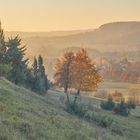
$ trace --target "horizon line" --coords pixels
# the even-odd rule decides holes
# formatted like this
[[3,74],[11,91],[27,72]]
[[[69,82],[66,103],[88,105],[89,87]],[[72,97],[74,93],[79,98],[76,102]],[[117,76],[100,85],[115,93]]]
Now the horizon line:
[[44,30],[40,31],[30,31],[16,30],[3,30],[6,32],[18,32],[33,33],[42,33],[57,32],[63,32],[78,31],[83,31],[94,30],[99,28],[103,25],[114,23],[120,23],[135,22],[140,22],[140,20],[127,20],[125,21],[116,21],[108,22],[101,24],[98,26],[94,28],[87,28],[73,29],[66,29],[62,30],[64,29],[60,30],[54,30],[42,31]]

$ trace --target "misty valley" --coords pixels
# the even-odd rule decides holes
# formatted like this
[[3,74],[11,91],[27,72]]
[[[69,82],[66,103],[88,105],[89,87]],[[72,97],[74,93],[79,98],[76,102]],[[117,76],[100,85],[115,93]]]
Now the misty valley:
[[140,140],[140,54],[140,21],[125,21],[123,22],[112,22],[101,25],[99,28],[80,30],[69,30],[41,32],[7,31],[0,22],[0,140]]

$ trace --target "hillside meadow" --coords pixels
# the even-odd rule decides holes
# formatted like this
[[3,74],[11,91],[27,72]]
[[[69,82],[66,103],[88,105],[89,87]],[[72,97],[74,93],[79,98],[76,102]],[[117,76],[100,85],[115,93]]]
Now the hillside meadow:
[[[101,139],[108,140],[139,140],[140,138],[139,132],[140,128],[139,121],[140,123],[140,107],[138,107],[132,111],[130,117],[124,117],[115,115],[111,112],[101,110],[96,114],[104,115],[113,119],[114,123],[112,125],[113,129],[108,128],[104,128],[100,126],[93,122],[91,123],[83,118],[78,117],[74,115],[72,115],[65,111],[65,105],[61,100],[60,102],[60,97],[65,96],[63,93],[55,91],[49,91],[45,97],[39,96],[34,93],[27,90],[21,87],[15,85],[3,78],[0,78],[0,139],[3,140],[67,140],[72,140],[70,139],[77,140],[103,140]],[[100,100],[89,98],[82,97],[81,102],[86,105],[90,103],[98,105],[100,104]],[[71,94],[71,100],[73,97]]]

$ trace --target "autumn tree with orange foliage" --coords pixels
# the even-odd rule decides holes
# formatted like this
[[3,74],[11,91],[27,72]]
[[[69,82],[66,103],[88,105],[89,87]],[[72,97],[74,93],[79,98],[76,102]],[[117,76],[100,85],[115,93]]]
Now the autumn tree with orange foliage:
[[73,63],[74,57],[74,53],[70,51],[66,52],[65,52],[62,58],[59,59],[58,58],[57,63],[55,67],[56,72],[54,76],[56,85],[60,86],[58,87],[63,87],[64,89],[64,91],[67,95],[67,99],[69,102],[68,90],[68,88],[70,88],[72,84],[72,73],[71,64]]
[[66,93],[67,93],[67,99],[69,99],[67,91],[69,87],[70,88],[73,88],[77,90],[76,96],[75,100],[80,93],[80,91],[93,91],[97,89],[98,83],[100,83],[102,80],[101,75],[100,77],[99,71],[96,67],[92,60],[89,57],[86,50],[84,49],[80,49],[76,54],[75,56],[73,52],[66,52],[61,59],[58,59],[57,63],[55,68],[56,70],[55,76],[54,76],[56,84],[60,87],[63,87],[65,92]]
[[92,60],[90,59],[86,50],[84,49],[80,49],[76,54],[76,56],[74,58],[74,62],[72,64],[72,87],[76,89],[77,91],[77,95],[79,95],[81,90],[84,91],[93,91],[97,89],[98,85],[102,80],[101,75],[100,77],[99,71],[96,67]]

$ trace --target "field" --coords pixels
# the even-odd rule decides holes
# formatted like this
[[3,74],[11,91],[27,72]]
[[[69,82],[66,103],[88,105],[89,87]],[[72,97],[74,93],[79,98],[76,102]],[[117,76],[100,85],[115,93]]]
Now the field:
[[[106,94],[108,95],[110,94],[114,94],[115,92],[116,91],[122,94],[125,99],[128,100],[130,96],[134,96],[135,95],[139,100],[140,102],[140,84],[127,83],[121,82],[108,82],[104,81],[106,82],[101,83],[99,86],[97,91],[93,92],[82,92],[83,96],[94,97],[100,98],[100,96],[103,100],[102,96]],[[106,97],[108,97],[107,95]]]
[[127,83],[115,82],[104,82],[99,88],[99,90],[106,90],[109,94],[114,93],[116,92],[114,91],[117,91],[121,93],[122,93],[123,97],[127,100],[128,100],[130,96],[134,96],[135,95],[140,101],[140,84]]
[[[115,115],[111,112],[106,111],[102,110],[97,113],[110,117],[115,121],[114,126],[116,130],[121,130],[121,134],[114,133],[108,128],[104,128],[99,126],[95,123],[91,123],[87,121],[82,118],[70,114],[65,111],[65,104],[59,100],[64,94],[60,92],[54,91],[49,91],[47,95],[43,97],[38,95],[23,88],[15,85],[3,78],[0,78],[0,140],[133,140],[140,140],[140,134],[139,132],[140,128],[140,107],[138,107],[132,111],[130,117],[124,117]],[[93,98],[85,97],[81,97],[81,102],[86,105],[87,104],[94,104],[99,105],[101,101]],[[71,100],[73,97],[71,94]]]
[[121,82],[123,83],[119,82],[104,82],[99,86],[99,90],[100,89],[108,90],[108,92],[114,92],[115,90],[119,90],[117,91],[128,93],[132,91],[133,90],[138,90],[140,94],[140,84],[125,83]]

